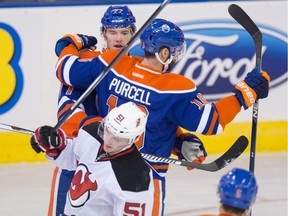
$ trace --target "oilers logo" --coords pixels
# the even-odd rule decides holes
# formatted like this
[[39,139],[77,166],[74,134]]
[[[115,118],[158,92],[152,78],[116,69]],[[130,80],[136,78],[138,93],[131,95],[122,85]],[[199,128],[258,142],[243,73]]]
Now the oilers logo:
[[11,109],[18,101],[22,93],[23,87],[23,75],[19,63],[21,55],[21,44],[20,39],[16,31],[10,26],[6,24],[0,22],[0,90],[1,88],[0,95],[0,114],[4,113]]
[[[187,45],[187,49],[185,54],[181,60],[174,65],[173,71],[192,79],[208,101],[215,101],[225,96],[230,95],[236,84],[243,80],[247,73],[253,70],[256,60],[254,43],[249,33],[245,31],[242,26],[235,22],[221,20],[221,21],[190,22],[177,24],[184,32]],[[270,88],[274,88],[287,81],[287,34],[266,26],[257,24],[263,34],[262,61],[262,70],[267,71],[271,77]],[[131,55],[143,56],[143,52],[137,43],[131,50]]]

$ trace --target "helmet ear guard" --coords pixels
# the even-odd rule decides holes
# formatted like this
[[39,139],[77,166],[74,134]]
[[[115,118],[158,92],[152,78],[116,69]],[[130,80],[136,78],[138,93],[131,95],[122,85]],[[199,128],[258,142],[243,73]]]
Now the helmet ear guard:
[[219,183],[218,188],[218,192],[222,203],[233,207],[245,210],[249,209],[250,207],[255,201],[258,189],[257,181],[252,173],[243,169],[235,168],[222,177]]
[[138,108],[136,104],[132,102],[128,102],[124,104],[123,104],[118,107],[116,107],[110,111],[104,120],[104,123],[108,130],[115,136],[128,139],[128,145],[131,145],[137,141],[141,135],[145,130],[147,121],[147,116],[143,111]]
[[128,28],[130,27],[132,31],[132,33],[136,32],[136,28],[135,24],[136,20],[131,10],[125,5],[126,6],[111,6],[107,9],[102,18],[101,21],[102,26],[100,28],[101,33],[103,34],[106,28],[110,28],[114,29],[121,28]]

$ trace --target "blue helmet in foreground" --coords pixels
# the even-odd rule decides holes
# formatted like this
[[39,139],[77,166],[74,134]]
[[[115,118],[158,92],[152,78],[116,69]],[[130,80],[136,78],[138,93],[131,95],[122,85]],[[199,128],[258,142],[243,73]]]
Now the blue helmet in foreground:
[[249,208],[254,202],[255,201],[258,188],[256,180],[252,172],[247,171],[243,169],[235,168],[222,177],[219,184],[218,188],[219,196],[220,194],[220,199],[222,203],[233,207],[245,210],[249,209]]
[[121,28],[126,28],[131,27],[133,34],[136,30],[136,28],[135,24],[136,20],[131,10],[126,6],[110,6],[106,11],[103,16],[101,20],[102,25],[101,28],[101,32],[103,33],[105,29],[106,28],[110,28],[114,29]]
[[182,30],[178,26],[171,22],[163,19],[154,19],[152,22],[142,34],[140,37],[141,43],[141,48],[145,51],[157,55],[161,48],[164,46],[168,48],[170,52],[171,56],[170,63],[174,57],[176,57],[176,61],[180,60],[185,52],[186,46],[184,35]]

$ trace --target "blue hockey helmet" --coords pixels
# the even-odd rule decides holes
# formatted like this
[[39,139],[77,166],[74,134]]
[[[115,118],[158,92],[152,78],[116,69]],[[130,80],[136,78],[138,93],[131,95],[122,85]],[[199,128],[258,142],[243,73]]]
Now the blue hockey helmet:
[[100,29],[102,33],[104,32],[105,28],[110,28],[114,29],[121,28],[126,28],[131,27],[133,34],[136,30],[136,28],[135,24],[136,20],[131,10],[126,6],[110,6],[106,11],[103,16],[101,20],[101,25],[102,23],[101,29]]
[[141,44],[141,48],[145,51],[153,54],[157,54],[163,46],[168,48],[172,57],[170,63],[172,60],[172,58],[176,57],[176,61],[180,60],[185,52],[186,46],[184,35],[182,30],[178,26],[171,22],[164,19],[154,19],[144,32],[140,35]]
[[256,180],[252,172],[247,171],[243,169],[238,168],[234,168],[229,172],[221,178],[218,186],[218,190],[220,197],[222,203],[233,207],[245,210],[249,209],[249,208],[255,201],[258,188]]

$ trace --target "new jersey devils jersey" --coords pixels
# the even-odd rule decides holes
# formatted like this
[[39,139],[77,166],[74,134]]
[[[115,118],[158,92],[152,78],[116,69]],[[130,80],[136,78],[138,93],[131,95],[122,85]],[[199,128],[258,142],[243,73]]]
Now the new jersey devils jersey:
[[113,215],[117,216],[130,215],[143,215],[152,216],[154,190],[151,170],[140,154],[135,144],[130,148],[113,156],[109,156],[103,151],[102,140],[97,134],[99,123],[92,123],[79,130],[78,138],[73,139],[69,139],[65,148],[56,160],[49,158],[54,164],[64,169],[71,170],[76,170],[69,189],[67,196],[64,214],[67,215],[87,216],[92,215],[102,216]]

